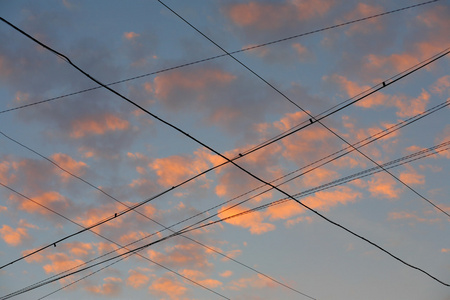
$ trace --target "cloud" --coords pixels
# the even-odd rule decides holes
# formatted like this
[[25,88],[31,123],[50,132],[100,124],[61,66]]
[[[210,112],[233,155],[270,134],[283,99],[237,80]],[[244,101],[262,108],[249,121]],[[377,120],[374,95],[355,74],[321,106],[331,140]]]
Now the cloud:
[[432,93],[440,95],[444,95],[447,92],[450,96],[450,75],[447,75],[440,78],[432,85],[431,89],[430,89]]
[[225,10],[227,17],[236,25],[240,27],[249,27],[260,31],[269,30],[280,29],[284,27],[288,27],[294,23],[299,22],[306,21],[316,17],[325,15],[333,5],[335,1],[323,0],[319,0],[317,1],[286,1],[278,4],[255,2],[231,4]]
[[388,220],[408,220],[423,223],[433,223],[438,222],[441,220],[437,218],[433,219],[428,218],[420,217],[414,212],[401,211],[399,212],[389,212],[388,215]]
[[172,267],[183,268],[206,268],[211,266],[207,258],[207,254],[203,248],[201,248],[196,244],[179,244],[170,247],[166,247],[164,252],[159,252],[152,249],[148,250],[148,254],[151,259],[166,266]]
[[0,229],[0,234],[2,238],[8,245],[13,246],[17,246],[21,244],[25,240],[31,238],[28,234],[27,230],[28,229],[19,227],[15,229],[7,225],[3,225]]
[[233,272],[229,270],[227,270],[219,274],[221,277],[225,277],[225,278],[229,277],[233,275]]
[[[346,34],[350,35],[361,34],[373,34],[374,31],[381,31],[385,28],[383,21],[379,18],[374,18],[366,21],[365,22],[361,22],[357,24],[350,25],[348,29],[346,30]],[[345,20],[349,21],[362,18],[381,13],[385,10],[379,5],[376,6],[360,2],[356,6],[356,8],[345,16]]]
[[6,160],[0,162],[0,180],[3,184],[7,185],[13,182],[16,178],[17,177],[13,174],[11,174],[11,172],[15,165],[10,162]]
[[409,185],[421,185],[425,184],[425,176],[416,172],[414,169],[410,168],[408,168],[409,170],[405,172],[403,172],[399,175],[399,179],[403,181],[405,183]]
[[379,197],[391,199],[395,199],[399,197],[400,193],[402,192],[401,189],[396,189],[395,187],[397,184],[396,180],[389,175],[384,173],[378,173],[374,175],[372,179],[368,181],[368,189],[373,197]]
[[185,269],[179,272],[180,274],[205,286],[211,289],[218,288],[216,287],[222,286],[222,282],[219,281],[214,279],[206,278],[206,275],[202,272],[197,270]]
[[275,283],[267,278],[259,274],[258,274],[251,277],[243,278],[231,282],[227,288],[231,290],[239,291],[246,288],[254,288],[258,289],[267,288],[273,288],[277,287],[276,283]]
[[117,116],[110,114],[103,114],[101,115],[89,116],[85,116],[72,122],[72,129],[70,135],[73,138],[81,138],[87,135],[101,135],[107,132],[112,131],[118,131],[127,130],[130,125],[128,121],[122,119]]
[[128,40],[131,40],[135,38],[140,36],[140,34],[133,32],[125,32],[123,35],[124,38]]
[[127,279],[126,284],[133,287],[134,288],[139,288],[145,285],[149,282],[150,278],[150,277],[142,273],[135,270],[129,270],[129,276]]
[[78,259],[74,259],[68,256],[67,254],[63,253],[54,253],[56,254],[51,254],[46,256],[46,259],[50,260],[50,263],[43,266],[44,271],[48,274],[49,273],[59,273],[75,267],[79,265],[84,263],[82,260]]
[[149,288],[150,293],[156,296],[163,297],[167,296],[173,300],[180,299],[180,297],[186,294],[187,290],[181,283],[171,278],[162,277],[152,282]]
[[[275,225],[268,223],[263,222],[264,218],[262,212],[254,212],[242,215],[241,216],[225,220],[225,222],[236,226],[244,228],[248,228],[252,234],[257,234],[257,235],[265,233],[271,231],[275,230]],[[247,210],[246,208],[240,207],[235,207],[225,211],[228,207],[224,207],[218,210],[218,217],[222,219],[232,215],[238,214]]]
[[104,278],[105,283],[101,285],[95,286],[88,286],[84,288],[89,292],[93,294],[111,296],[115,296],[119,295],[121,290],[122,280],[121,278],[113,277],[106,277],[108,278]]
[[19,206],[19,209],[24,210],[30,213],[38,213],[44,215],[54,214],[43,207],[44,206],[51,209],[61,213],[67,210],[71,205],[68,199],[59,193],[55,191],[49,191],[41,193],[35,196],[29,197],[43,206],[37,204],[26,199],[21,199]]
[[[73,159],[73,158],[66,154],[60,153],[56,153],[51,156],[51,159],[64,169],[78,176],[82,176],[88,166],[87,164],[81,161],[77,161]],[[63,179],[65,181],[69,180],[71,177],[71,175],[63,171],[58,168],[57,170],[59,174]]]

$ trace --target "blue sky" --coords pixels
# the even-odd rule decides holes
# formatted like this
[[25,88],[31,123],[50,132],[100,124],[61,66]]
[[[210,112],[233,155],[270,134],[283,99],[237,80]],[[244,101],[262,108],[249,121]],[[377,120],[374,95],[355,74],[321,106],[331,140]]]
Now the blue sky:
[[[450,280],[449,203],[449,112],[450,81],[448,55],[391,84],[389,79],[449,48],[449,1],[442,0],[407,10],[233,54],[239,60],[278,90],[273,89],[229,56],[177,67],[225,53],[157,1],[60,1],[0,1],[1,16],[62,54],[93,77],[112,88],[159,117],[181,129],[228,158],[245,155],[235,162],[267,182],[288,174],[286,180],[317,166],[320,160],[330,155],[331,161],[279,187],[293,195],[374,167],[374,163],[354,151],[338,159],[334,153],[348,146],[318,122],[246,156],[246,151],[297,125],[309,123],[309,116],[287,100],[291,100],[313,117],[386,80],[389,86],[322,120],[324,125],[353,145],[386,129],[389,134],[361,148],[362,152],[381,165],[399,159],[400,165],[388,170],[403,183],[383,171],[310,194],[298,199],[327,217],[375,243],[391,253],[449,284]],[[259,195],[262,183],[228,163],[139,207],[140,216],[132,211],[92,230],[110,241],[87,231],[0,270],[0,296],[4,296],[112,251],[111,256],[123,253],[113,242],[124,245],[149,235],[148,243],[168,235],[155,221],[167,227],[200,213],[200,215],[172,228],[180,229],[208,217],[223,221],[186,234],[157,243],[128,258],[51,295],[47,299],[100,299],[104,298],[163,299],[399,299],[450,299],[450,289],[428,276],[409,267],[291,201],[229,219],[224,218],[286,197],[276,190]],[[2,22],[0,53],[0,184],[0,263],[5,264],[81,229],[67,219],[86,227],[127,208],[111,197],[129,206],[150,198],[224,161],[217,155],[103,88],[77,93],[98,86],[60,58]],[[231,52],[419,3],[408,1],[299,1],[162,1],[225,50]],[[97,270],[99,266],[22,294],[16,299],[39,299]],[[9,109],[73,93],[77,94],[14,110]],[[239,206],[226,211],[233,203],[254,197]]]

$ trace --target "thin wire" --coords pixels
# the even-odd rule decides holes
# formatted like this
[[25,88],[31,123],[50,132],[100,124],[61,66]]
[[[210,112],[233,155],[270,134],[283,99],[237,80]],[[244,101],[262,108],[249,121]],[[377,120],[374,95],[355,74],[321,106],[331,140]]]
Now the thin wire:
[[[160,193],[137,204],[126,210],[120,212],[113,216],[108,217],[89,227],[86,229],[88,230],[96,227],[108,222],[116,217],[127,213],[181,186],[203,175],[224,165],[229,163],[225,160],[224,162],[202,172]],[[262,145],[247,151],[244,154],[235,156],[231,159],[232,161],[237,160],[244,156],[254,152],[260,149],[278,141],[310,126],[314,123],[308,123],[308,124],[298,127],[294,130],[290,131],[283,135],[272,139]],[[394,76],[396,79],[391,82],[391,83],[401,79],[406,76],[428,65],[446,55],[449,48],[446,49],[417,65],[417,67],[413,69],[409,68],[409,72],[404,71]],[[382,86],[382,82],[373,87],[371,92],[362,95],[356,99],[353,97],[344,102],[354,99],[354,100],[344,106],[318,118],[314,117],[315,120],[321,120],[361,100],[378,91],[377,86]],[[20,260],[35,254],[43,250],[52,246],[54,244],[50,244],[45,247],[40,248],[24,256],[13,261],[6,265],[1,266],[0,269],[1,269]],[[57,243],[74,236],[82,233],[86,230],[82,230],[57,241]],[[40,43],[40,42],[36,40],[17,28],[21,32],[34,41]],[[16,29],[16,27],[11,24],[12,27]],[[3,19],[3,21],[9,23]],[[59,55],[63,55],[56,52]]]
[[[90,79],[101,85],[106,89],[143,111],[155,119],[179,132],[202,146],[218,155],[245,173],[257,180],[275,189],[279,192],[292,199],[307,209],[311,211],[325,220],[334,225],[363,240],[389,255],[393,258],[409,267],[421,272],[438,282],[446,286],[450,286],[450,284],[444,282],[422,269],[408,263],[377,244],[351,230],[336,222],[328,218],[322,214],[299,201],[284,191],[259,177],[245,169],[219,152],[189,134],[180,128],[161,118],[109,87],[94,78],[72,62],[65,56],[34,38],[6,20],[0,17],[2,21],[6,23],[19,32],[28,37],[45,48],[64,58],[67,62],[80,72]],[[163,5],[168,7],[159,0],[158,1]],[[390,86],[395,81],[389,83]],[[408,75],[404,75],[402,78]]]
[[[130,206],[109,194],[102,189],[98,187],[79,176],[71,172],[64,168],[54,161],[36,151],[13,138],[0,131],[1,136],[2,135],[11,141],[32,152],[49,162],[64,172],[88,185],[93,188],[102,193],[108,197],[119,203],[127,208],[130,208]],[[267,278],[272,281],[309,298],[314,299],[310,296],[303,293],[275,279],[270,276],[259,271],[231,257],[190,237],[182,235],[180,236],[193,242],[228,259],[233,261]],[[135,209],[134,212],[151,221],[157,224],[167,230],[174,232],[173,230],[159,222],[151,218],[139,211],[140,210]]]
[[[291,198],[304,207],[312,211],[331,223],[364,240],[406,265],[412,268],[422,272],[443,285],[450,286],[450,285],[438,279],[422,269],[412,265],[403,260],[381,247],[360,235],[335,222],[299,201],[286,192],[276,187],[259,177],[243,168],[211,148],[207,147],[225,159],[250,176],[274,188],[288,197]],[[275,87],[246,65],[236,58],[194,26],[180,15],[160,0],[156,0],[173,13],[184,22],[227,54],[234,60],[253,74],[286,99],[312,118],[313,116]],[[413,189],[403,181],[385,169],[382,169],[403,184],[416,194],[436,208],[445,214],[450,217],[450,215]],[[324,124],[319,120],[311,120],[311,124],[317,122],[334,135],[350,146],[352,145]],[[352,147],[362,155],[374,163],[382,168],[379,164],[356,148],[352,146]],[[195,138],[190,138],[203,146],[207,146]],[[383,85],[380,89],[381,89],[400,79],[396,79],[396,80]],[[180,129],[177,130],[184,132]]]
[[[276,40],[260,44],[242,48],[242,49],[230,52],[230,54],[235,54],[251,50],[289,40],[325,31],[348,25],[394,13],[439,1],[442,0],[434,0],[409,6],[362,18],[326,27]],[[229,54],[223,54],[183,64],[140,75],[106,84],[108,86],[114,85],[125,82],[138,79],[181,68],[197,64],[208,61],[227,56]],[[31,103],[0,111],[0,114],[36,105],[61,99],[67,97],[102,88],[99,84],[98,86],[78,91],[52,98]]]
[[[22,197],[57,215],[74,224],[82,228],[86,229],[87,228],[78,223],[48,207],[42,204],[23,194],[1,182],[0,181],[0,185]],[[135,254],[142,258],[159,266],[193,283],[194,284],[199,286],[209,291],[226,299],[230,299],[219,293],[209,288],[202,284],[183,275],[148,258],[136,252],[135,253],[131,252],[133,254]],[[90,230],[89,231],[102,238],[116,245],[122,249],[130,250],[116,242],[94,231]],[[52,245],[56,247],[56,243]]]
[[[275,91],[280,95],[299,109],[306,114],[311,118],[311,123],[317,122],[327,130],[349,146],[353,147],[349,142],[326,125],[318,119],[312,119],[314,116],[295,102],[273,85],[245,64],[229,53],[223,48],[206,35],[184,18],[168,6],[161,0],[156,0],[160,3],[173,13],[179,18],[193,29],[212,43],[224,52],[230,57],[258,78]],[[446,215],[450,218],[450,214],[445,211],[436,205],[434,203],[418,192],[405,182],[387,170],[383,170],[414,193],[421,198]],[[381,167],[377,162],[367,155],[359,150],[355,149],[356,151],[376,165]],[[379,89],[385,88],[390,85],[395,81],[389,82],[384,82]],[[450,51],[446,53],[447,55]]]
[[[222,222],[267,208],[273,206],[281,204],[292,200],[290,199],[280,199],[233,215],[211,222],[194,227],[197,223],[184,228],[166,237],[148,244],[129,251],[129,252],[120,254],[77,271],[71,272],[70,274],[60,275],[66,272],[64,272],[51,277],[36,284],[6,296],[8,298],[0,298],[3,299],[7,299],[10,297],[18,295],[31,290],[80,272],[101,264],[115,259],[123,256],[123,258],[113,263],[85,276],[70,284],[69,285],[76,283],[124,259],[130,255],[147,247],[184,233],[196,230]],[[444,149],[440,149],[449,145],[450,141],[447,141],[438,145],[425,149],[404,157],[394,160],[383,165],[388,168],[393,168],[417,160],[434,155],[440,152],[445,151],[450,149],[450,146]],[[369,176],[382,171],[377,167],[375,167],[355,174],[354,175],[353,179],[349,179],[349,176],[339,179],[342,181],[339,185],[361,178]],[[331,187],[328,183],[316,188],[304,191],[296,194],[298,198],[304,197],[313,193],[327,189]],[[370,174],[360,175],[365,172],[371,172]],[[70,269],[70,270],[80,267],[80,265]],[[117,249],[108,253],[109,254],[120,249]],[[359,176],[355,178],[356,174]],[[218,212],[214,215],[217,216]]]

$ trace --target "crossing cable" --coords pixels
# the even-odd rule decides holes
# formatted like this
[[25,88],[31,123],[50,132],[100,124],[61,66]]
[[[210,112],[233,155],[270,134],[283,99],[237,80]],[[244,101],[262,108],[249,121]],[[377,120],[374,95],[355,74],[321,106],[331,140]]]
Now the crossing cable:
[[[384,168],[371,158],[353,146],[347,141],[319,120],[312,120],[313,116],[307,111],[293,101],[278,89],[246,65],[229,53],[223,48],[185,19],[162,1],[160,0],[156,0],[160,3],[189,26],[211,42],[238,63],[249,71],[282,96],[310,117],[311,123],[317,122],[331,133],[348,145],[353,147],[356,151],[381,168],[386,172],[413,192],[424,200],[443,213],[450,217],[450,215],[432,202],[419,193],[399,178]],[[278,191],[284,194],[288,197],[291,198],[303,206],[321,216],[332,223],[354,235],[361,238],[374,245],[383,251],[407,265],[426,274],[440,283],[449,287],[450,285],[440,280],[423,270],[409,264],[372,242],[337,223],[327,218],[311,208],[302,203],[284,191],[272,185],[268,182],[248,171],[234,162],[229,161],[234,165],[250,176],[268,185],[273,187]],[[382,88],[386,87],[394,82],[394,81],[387,83],[383,83]],[[206,145],[193,137],[192,139],[202,145]],[[215,153],[220,154],[216,151],[215,151],[209,147],[209,149],[214,151]],[[222,155],[221,156],[225,159],[230,160]]]
[[[144,259],[181,277],[189,281],[194,284],[199,286],[225,299],[231,300],[231,299],[209,288],[202,284],[179,273],[151,259],[146,257],[137,252],[130,252],[131,254],[135,254]],[[27,200],[32,202],[41,207],[55,214],[76,225],[84,229],[87,228],[58,212],[38,202],[18,191],[1,182],[0,181],[0,185],[4,187],[10,191],[18,195]],[[108,238],[103,235],[92,230],[89,231],[102,238],[116,245],[122,249],[131,250]],[[56,242],[54,245],[56,248]]]
[[[0,131],[1,136],[2,135],[11,141],[43,158],[64,172],[90,186],[125,207],[129,209],[130,206],[91,183],[80,176],[76,175],[64,168],[54,161],[36,151],[13,138]],[[290,286],[277,280],[272,277],[245,264],[215,249],[188,236],[180,235],[180,236],[193,242],[228,259],[237,263],[282,286],[307,297],[313,299],[315,299]],[[173,234],[175,231],[150,217],[135,209],[134,212],[162,227],[166,230],[170,230]],[[125,248],[125,246],[120,246],[121,248]]]
[[[21,33],[68,62],[72,66],[87,77],[103,87],[151,116],[155,119],[184,135],[210,151],[221,157],[238,168],[245,173],[257,180],[265,184],[270,186],[287,197],[291,198],[302,206],[311,211],[325,220],[334,225],[363,240],[389,255],[396,260],[413,269],[419,271],[445,286],[450,286],[450,284],[444,282],[440,280],[426,271],[420,268],[408,263],[377,244],[351,230],[336,222],[328,218],[324,215],[304,204],[293,197],[286,192],[266,181],[245,169],[219,152],[189,134],[180,128],[163,119],[126,97],[120,93],[105,85],[87,73],[72,62],[69,58],[62,54],[39,41],[4,19],[0,17],[2,21]],[[166,7],[168,7],[159,0],[156,0]],[[391,84],[399,79],[388,83]],[[402,79],[407,75],[403,75]],[[318,122],[318,120],[314,120],[314,122]]]
[[[170,235],[145,245],[136,248],[125,253],[120,254],[97,263],[83,268],[83,269],[67,273],[72,270],[76,269],[93,261],[99,259],[119,250],[119,249],[114,250],[94,259],[53,276],[15,292],[0,298],[0,300],[8,299],[18,295],[67,277],[89,269],[93,267],[118,258],[120,259],[93,272],[84,276],[73,282],[39,299],[41,299],[80,281],[110,266],[119,262],[135,252],[140,251],[149,246],[166,240],[170,238],[222,222],[261,210],[266,208],[284,203],[292,200],[285,198],[252,208],[239,213],[224,217],[214,221],[194,227],[204,221],[204,220],[188,226]],[[409,163],[413,161],[425,158],[450,149],[450,141],[445,142],[403,157],[382,165],[387,168],[392,168]],[[352,175],[352,179],[348,176],[340,179],[339,185],[383,171],[376,167],[374,167]],[[295,197],[300,198],[330,188],[332,184],[328,183],[321,186],[295,194]],[[214,216],[218,216],[217,212]]]
[[[442,0],[433,0],[409,6],[361,18],[330,26],[295,35],[272,41],[260,44],[242,48],[242,49],[230,52],[230,54],[235,54],[251,50],[285,41],[321,32],[356,23],[383,16],[429,4]],[[227,54],[222,54],[179,65],[140,75],[106,84],[104,85],[110,86],[146,77],[181,68],[217,59],[229,55]],[[98,89],[102,88],[102,84],[97,86],[51,98],[7,109],[0,111],[0,114],[32,106],[57,100],[67,97]]]
[[[213,225],[217,223],[226,221],[233,218],[240,217],[244,215],[248,214],[290,201],[292,199],[282,199],[263,205],[232,215],[222,218],[218,220],[201,225],[188,230],[184,230],[181,232],[187,233],[191,231],[198,230],[205,227]],[[375,173],[384,172],[377,167],[371,169],[378,169],[378,171],[373,171],[369,174],[357,177],[358,178],[349,179],[350,176],[346,176],[345,180],[342,180],[338,183],[331,185],[331,183],[325,184],[310,191],[292,195],[298,198],[302,197],[340,185],[358,179],[375,174]],[[38,299],[41,300],[49,296],[91,276],[105,269],[118,262],[127,258],[133,254],[129,254],[112,263],[105,266],[80,278],[75,281],[68,284]],[[420,157],[406,161],[406,162],[403,161],[406,157],[395,160],[403,162],[388,167],[389,169],[403,165],[411,162],[417,160],[430,156],[436,155],[438,153],[449,150],[450,147],[442,149],[439,148],[444,144],[449,147],[450,141],[437,146],[433,147],[434,153],[429,153]],[[420,151],[421,152],[429,151],[431,148]],[[393,165],[394,161],[388,163]],[[387,166],[387,163],[382,166]],[[369,172],[366,169],[365,173]]]
[[[428,110],[379,132],[370,136],[369,137],[354,144],[354,145],[358,145],[365,141],[368,141],[359,147],[363,147],[390,134],[427,116],[449,105],[450,103],[450,99],[442,103],[433,107]],[[254,189],[231,199],[204,211],[176,223],[167,228],[172,228],[187,221],[217,208],[244,196],[265,186],[264,184]],[[102,258],[123,248],[119,248],[109,252],[66,270],[27,287],[28,288],[34,286],[78,268],[91,262]],[[302,168],[298,169],[270,182],[273,183],[281,179],[319,162],[341,152],[346,149],[342,149],[324,158],[310,164]],[[269,188],[240,202],[222,210],[221,213],[225,212],[267,192],[271,190],[271,188]],[[277,185],[280,186],[300,176],[302,176],[320,167],[343,156],[341,155],[332,159],[307,171],[293,178],[287,180]],[[143,237],[124,246],[128,247],[151,237],[158,234],[160,234],[165,230],[161,230]],[[189,229],[194,226],[202,223],[218,215],[218,213],[214,213],[206,218],[189,226],[183,228],[182,231],[192,231]],[[267,207],[279,204],[289,200],[281,199],[267,205]],[[248,210],[248,213],[265,208],[265,205]],[[295,194],[294,196],[298,197],[307,195],[307,191]],[[416,156],[421,154],[424,150],[414,153],[408,156]],[[430,148],[429,149],[435,150],[442,145],[438,145]],[[350,147],[346,147],[351,149],[343,155],[345,155],[355,150]],[[241,213],[237,214],[223,219],[226,219],[240,215]],[[314,187],[315,192],[320,191],[319,187]],[[439,152],[447,150],[447,149],[436,151]],[[425,157],[425,156],[414,159],[415,160]],[[406,163],[412,162],[411,160]],[[88,278],[90,275],[86,275]]]
[[[228,164],[228,160],[223,162],[193,176],[162,192],[138,203],[123,211],[119,212],[115,215],[106,218],[92,225],[85,230],[79,231],[58,240],[54,243],[59,243],[65,240],[82,233],[89,229],[99,226],[125,214],[128,212],[148,203],[161,196],[203,175],[224,165]],[[313,124],[308,121],[306,125],[303,121],[300,125],[295,126],[291,129],[287,130],[283,135],[279,136],[279,135],[269,141],[251,149],[245,152],[241,155],[238,155],[230,159],[233,161],[237,160],[247,155],[259,150],[308,127]],[[450,52],[448,48],[417,65],[412,70],[410,67],[408,72],[402,72],[397,75],[399,76],[394,76],[393,82],[401,79],[441,58]],[[351,105],[360,101],[379,90],[382,85],[381,83],[367,90],[369,92],[363,94],[356,98],[352,97],[353,100],[345,105],[325,115],[323,115],[319,118],[315,117],[316,120],[321,120]],[[14,260],[7,264],[0,267],[0,269],[26,258],[50,247],[54,244],[50,243],[26,255]],[[349,102],[347,100],[343,102]]]
[[[222,47],[188,21],[168,6],[161,0],[156,0],[160,3],[174,14],[180,19],[197,32],[225,53],[235,61],[254,75],[275,91],[285,99],[295,106],[300,110],[309,116],[311,123],[317,122],[332,134],[345,143],[350,146],[353,147],[349,142],[326,125],[318,119],[314,119],[313,120],[314,116],[291,99],[272,84],[265,79],[245,64],[229,53]],[[410,190],[415,194],[446,215],[450,218],[450,214],[445,211],[436,205],[434,203],[418,192],[405,182],[387,170],[383,170],[387,173]],[[367,155],[354,147],[356,151],[376,165],[381,167],[377,162]],[[384,82],[383,83],[380,89],[384,88],[392,84],[394,81]]]

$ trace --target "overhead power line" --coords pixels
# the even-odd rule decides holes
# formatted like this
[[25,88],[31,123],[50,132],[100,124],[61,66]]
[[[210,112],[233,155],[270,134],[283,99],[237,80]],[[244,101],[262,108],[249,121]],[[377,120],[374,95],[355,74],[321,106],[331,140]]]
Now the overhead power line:
[[[4,19],[0,19],[16,30],[55,54],[61,57],[65,60],[72,66],[87,77],[124,100],[143,111],[157,120],[184,135],[202,146],[218,155],[245,173],[257,180],[275,189],[286,196],[292,199],[304,207],[322,218],[328,222],[367,242],[390,256],[400,262],[407,266],[423,273],[443,285],[450,286],[450,284],[444,282],[422,269],[408,263],[377,244],[338,223],[333,221],[322,214],[299,201],[286,192],[280,189],[245,169],[219,152],[202,142],[198,139],[190,135],[182,129],[159,117],[123,95],[102,83],[98,80],[94,78],[72,62],[69,58],[62,54],[39,41]],[[158,2],[162,2],[158,0]]]
[[[370,136],[354,144],[354,146],[363,147],[384,137],[393,133],[398,130],[448,106],[450,103],[450,99],[425,111],[389,127]],[[354,151],[350,146],[311,163],[304,167],[291,172],[271,181],[272,184],[286,177],[324,160],[331,157],[332,158],[323,163],[281,183],[276,185],[279,186],[286,184],[294,179],[304,175],[349,153]],[[198,216],[207,214],[211,211],[251,193],[266,186],[262,185],[245,193],[219,204],[176,223],[167,228],[172,228]],[[60,276],[91,262],[102,258],[121,249],[116,249],[67,270],[46,279],[47,280]],[[250,213],[253,211],[260,210],[270,206],[277,205],[290,200],[288,199],[282,199],[246,211],[226,218],[237,217],[242,214]],[[338,185],[324,184],[324,185],[293,195],[298,198],[311,194],[313,189],[316,192],[328,188]],[[221,211],[225,212],[233,208],[245,203],[254,198],[262,195],[273,189],[269,188]],[[181,231],[188,231],[196,225],[203,223],[219,214],[215,213],[193,224],[183,228]],[[160,234],[165,230],[161,230],[145,236],[126,245],[128,247],[158,234]],[[407,156],[410,157],[415,157],[427,150],[423,150]],[[347,149],[350,150],[336,157],[332,157]],[[434,150],[442,146],[438,145],[428,149]],[[35,283],[39,285],[46,280]],[[411,162],[412,160],[402,163],[402,164]],[[413,159],[415,160],[423,158],[423,157]],[[445,151],[445,149],[438,151]],[[396,160],[403,160],[403,158]],[[386,163],[390,165],[392,163]]]
[[[442,0],[434,0],[420,3],[389,11],[345,22],[339,24],[333,25],[303,33],[264,43],[247,47],[230,52],[230,54],[236,54],[282,42],[318,33],[364,21],[399,12],[433,3]],[[190,62],[144,74],[106,84],[104,85],[110,86],[142,78],[185,67],[190,66],[223,57],[228,56],[228,54],[222,54]],[[102,88],[102,84],[94,87],[74,92],[43,100],[7,109],[0,111],[0,114],[17,110],[57,100]]]
[[[162,1],[160,0],[156,0],[160,3],[174,14],[193,29],[220,49],[235,61],[254,75],[262,81],[285,99],[296,107],[301,111],[310,117],[311,124],[317,122],[332,134],[345,143],[351,147],[353,147],[349,142],[340,135],[327,126],[319,119],[314,119],[313,115],[291,99],[286,95],[256,72],[223,48],[209,37],[180,15]],[[387,170],[383,170],[415,194],[446,215],[450,218],[450,214],[445,211],[436,205],[431,201],[421,194],[414,189],[404,181]],[[369,160],[374,164],[382,168],[378,163],[366,154],[362,152],[356,148],[354,148],[356,151]],[[396,80],[388,82],[383,82],[380,90],[392,84]],[[248,175],[252,176],[251,174]]]
[[[93,184],[81,177],[71,172],[64,168],[54,161],[22,143],[0,131],[1,136],[2,135],[11,141],[28,150],[34,153],[44,159],[64,172],[88,185],[98,191],[120,204],[128,209],[130,208],[130,206]],[[274,278],[231,257],[214,248],[210,247],[205,244],[198,241],[190,237],[184,235],[180,235],[180,236],[193,242],[205,248],[222,256],[227,259],[235,262],[241,265],[280,285],[297,293],[307,297],[311,299],[315,299],[310,296]],[[162,227],[167,230],[174,232],[170,227],[167,227],[161,223],[149,217],[138,210],[134,208],[134,212]],[[54,211],[50,209],[49,210],[70,221],[69,219]],[[85,229],[85,227],[81,226]],[[120,246],[124,248],[126,247]]]
[[[66,286],[71,285],[92,275],[126,258],[130,255],[145,248],[181,234],[186,233],[210,226],[235,218],[264,209],[293,200],[287,198],[278,200],[235,214],[204,224],[200,224],[211,217],[206,218],[201,221],[188,226],[170,235],[142,246],[136,248],[125,253],[119,254],[115,256],[73,272],[68,273],[69,271],[74,270],[88,264],[88,263],[99,259],[117,251],[121,249],[116,249],[96,258],[92,259],[88,262],[77,266],[22,289],[6,296],[0,299],[3,300],[32,290],[83,271],[110,261],[114,262],[92,273],[86,275]],[[450,140],[440,144],[411,154],[394,160],[384,164],[383,167],[388,168],[394,168],[416,160],[422,159],[450,149]],[[301,198],[317,192],[325,190],[335,186],[378,173],[384,171],[377,167],[374,167],[334,181],[313,188],[293,195],[297,198]],[[145,239],[145,237],[126,245],[129,246]],[[216,212],[212,217],[219,216]]]

